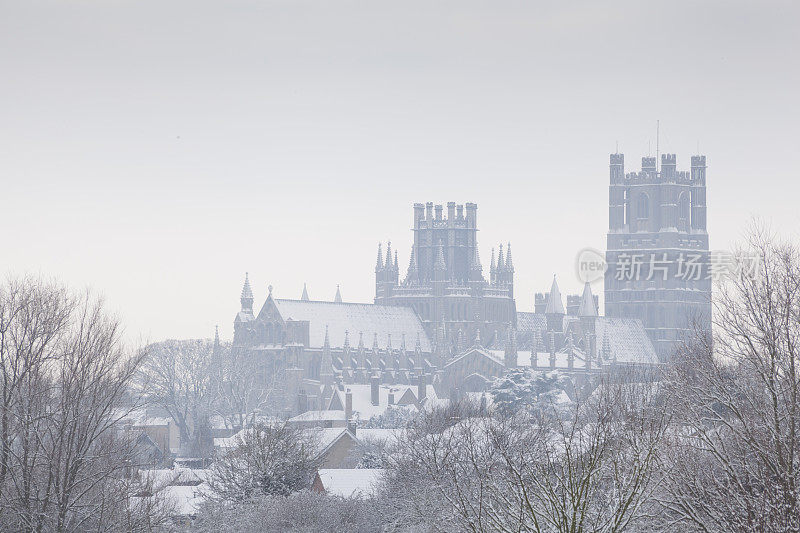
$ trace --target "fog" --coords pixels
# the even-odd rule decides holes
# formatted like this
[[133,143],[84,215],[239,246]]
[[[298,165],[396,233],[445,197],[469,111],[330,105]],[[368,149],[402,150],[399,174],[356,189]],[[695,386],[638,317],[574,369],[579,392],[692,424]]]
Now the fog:
[[245,271],[249,271],[258,307],[271,283],[278,296],[299,298],[305,281],[312,299],[332,300],[339,283],[345,301],[372,301],[376,244],[389,239],[398,251],[401,274],[409,262],[413,202],[476,202],[482,263],[488,266],[491,247],[510,240],[513,246],[518,310],[531,309],[534,291],[546,291],[555,272],[565,292],[579,292],[572,261],[582,247],[604,248],[608,216],[608,153],[625,152],[628,171],[638,169],[639,157],[656,152],[656,120],[660,120],[659,151],[676,153],[681,171],[698,150],[708,156],[708,221],[712,249],[726,248],[739,238],[751,215],[761,216],[786,233],[800,227],[796,170],[800,44],[796,28],[800,7],[793,2],[454,2],[190,1],[0,1],[0,174],[4,200],[0,213],[3,230],[2,270],[57,276],[71,285],[99,287],[135,338],[212,337],[215,323],[229,339]]

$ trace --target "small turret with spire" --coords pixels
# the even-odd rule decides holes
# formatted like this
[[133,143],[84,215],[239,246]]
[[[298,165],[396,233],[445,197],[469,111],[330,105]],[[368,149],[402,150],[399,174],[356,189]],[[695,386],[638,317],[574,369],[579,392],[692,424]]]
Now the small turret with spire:
[[560,291],[554,274],[545,312],[548,328],[548,330],[559,332],[563,330],[563,325],[564,317],[566,313],[563,304]]
[[384,270],[384,266],[382,252],[382,244],[378,242],[378,247],[376,267],[375,268],[376,274]]
[[598,316],[597,310],[594,297],[592,293],[591,287],[589,282],[586,282],[584,286],[581,302],[578,314],[581,317],[594,317]]
[[242,312],[248,312],[252,314],[254,298],[252,290],[250,285],[249,278],[249,273],[246,272],[245,279],[240,299]]
[[495,259],[495,250],[493,247],[491,253],[490,276],[490,284],[492,285],[496,284],[496,273],[497,271]]
[[304,281],[303,292],[302,290],[301,300],[304,301],[309,301],[309,296],[307,290],[307,286],[305,282]]
[[320,372],[320,379],[325,385],[333,385],[333,375],[334,373],[329,335],[328,327],[326,324],[325,331],[325,335],[322,353],[322,356]]
[[409,262],[409,265],[405,281],[405,285],[413,285],[419,283],[419,272],[417,262],[416,251],[416,247],[412,245]]
[[342,303],[342,297],[340,291],[340,287],[337,283],[336,295],[335,293],[334,302],[337,303]]

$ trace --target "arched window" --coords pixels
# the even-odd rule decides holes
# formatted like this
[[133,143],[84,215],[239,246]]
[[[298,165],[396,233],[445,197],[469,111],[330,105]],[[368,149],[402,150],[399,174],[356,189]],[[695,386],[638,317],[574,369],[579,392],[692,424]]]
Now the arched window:
[[629,193],[628,189],[625,189],[624,194],[623,224],[629,224],[630,218],[630,200]]
[[649,199],[647,195],[643,193],[639,195],[638,199],[637,212],[638,218],[649,218],[650,214],[649,205]]
[[691,214],[689,194],[686,191],[679,196],[678,205],[678,217],[679,219],[678,226],[681,231],[688,231],[691,224]]

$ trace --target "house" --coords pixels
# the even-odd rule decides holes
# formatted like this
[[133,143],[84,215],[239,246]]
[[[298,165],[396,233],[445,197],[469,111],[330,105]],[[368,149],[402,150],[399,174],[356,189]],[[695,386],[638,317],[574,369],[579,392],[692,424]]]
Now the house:
[[311,490],[316,492],[348,498],[370,498],[374,496],[384,473],[384,469],[319,469],[316,475]]

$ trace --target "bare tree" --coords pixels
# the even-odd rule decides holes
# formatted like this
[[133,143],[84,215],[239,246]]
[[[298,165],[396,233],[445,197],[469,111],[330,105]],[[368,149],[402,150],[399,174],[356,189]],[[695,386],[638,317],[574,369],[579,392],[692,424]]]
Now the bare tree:
[[116,424],[125,413],[122,400],[141,358],[125,353],[120,341],[119,323],[105,312],[102,301],[87,294],[75,296],[62,287],[30,278],[9,281],[0,288],[0,355],[2,359],[2,414],[3,447],[0,468],[0,524],[3,528],[25,531],[82,531],[88,529],[111,530],[119,521],[110,519],[130,504],[133,495],[124,479],[136,452],[132,438],[117,431]]
[[184,452],[203,457],[208,457],[212,453],[211,418],[214,411],[217,397],[214,385],[215,361],[213,342],[207,340],[169,340],[149,345],[143,351],[146,355],[137,377],[138,386],[147,401],[165,410],[179,429],[181,447]]
[[310,486],[317,467],[318,444],[313,432],[281,422],[270,424],[259,423],[241,433],[234,447],[219,454],[212,466],[212,475],[208,481],[211,495],[214,499],[232,502],[242,502],[258,495],[280,495],[285,496]]
[[[389,460],[389,473],[384,494],[388,502],[390,518],[397,523],[425,524],[433,530],[504,531],[624,531],[647,516],[653,493],[659,482],[658,451],[668,425],[667,413],[657,408],[657,386],[638,376],[634,380],[618,374],[615,379],[603,381],[590,396],[565,405],[533,405],[523,402],[521,410],[497,409],[481,414],[479,405],[464,409],[465,416],[454,416],[451,423],[445,423],[441,414],[433,413],[410,425],[406,435]],[[556,395],[541,394],[542,402],[556,402]],[[436,516],[435,525],[430,525],[429,516]]]
[[714,338],[700,337],[685,350],[675,366],[673,401],[684,424],[676,431],[668,455],[671,473],[665,505],[668,511],[667,527],[697,528],[702,531],[800,531],[800,507],[798,503],[800,440],[798,433],[800,418],[800,351],[800,255],[795,245],[778,241],[763,230],[755,229],[746,246],[736,254],[745,265],[757,258],[755,271],[742,270],[738,276],[728,278],[716,290],[713,321]]
[[258,419],[271,413],[278,374],[273,373],[268,382],[258,367],[258,361],[249,351],[238,349],[228,344],[221,344],[217,351],[213,379],[215,398],[215,412],[222,417],[228,427],[234,430],[252,426]]

